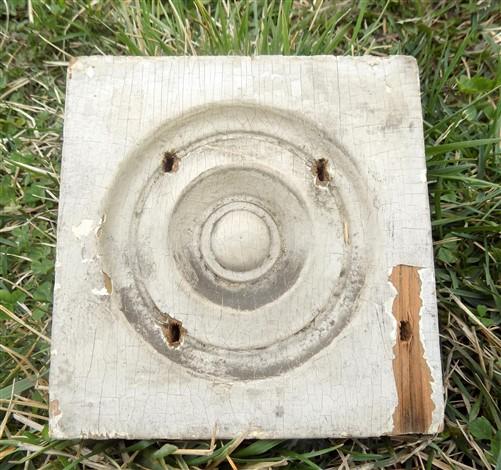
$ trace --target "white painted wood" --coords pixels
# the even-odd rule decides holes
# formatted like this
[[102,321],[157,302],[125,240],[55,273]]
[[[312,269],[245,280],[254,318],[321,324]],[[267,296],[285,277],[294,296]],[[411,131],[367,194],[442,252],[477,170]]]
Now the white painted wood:
[[393,419],[400,402],[394,370],[398,325],[393,311],[397,292],[389,277],[396,265],[419,267],[419,332],[425,369],[429,371],[433,412],[423,431],[433,433],[440,429],[443,417],[442,385],[418,75],[414,59],[400,56],[387,58],[315,57],[180,57],[174,58],[80,57],[69,68],[65,120],[50,383],[50,431],[55,438],[209,438],[216,427],[218,436],[279,437],[363,436],[399,433]]

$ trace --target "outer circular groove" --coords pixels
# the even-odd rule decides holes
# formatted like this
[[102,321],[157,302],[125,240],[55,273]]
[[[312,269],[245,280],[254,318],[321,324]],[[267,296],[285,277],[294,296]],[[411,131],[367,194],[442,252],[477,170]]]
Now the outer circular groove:
[[[100,249],[105,270],[112,278],[115,289],[113,300],[146,341],[171,360],[199,374],[247,379],[276,375],[299,365],[332,342],[354,314],[370,261],[371,224],[363,180],[348,155],[342,152],[334,141],[314,125],[288,113],[268,108],[232,104],[204,108],[167,124],[143,142],[125,161],[103,207],[106,219],[100,239]],[[212,239],[225,215],[251,208],[254,231],[259,234],[258,252],[247,258],[224,260],[224,253]],[[182,321],[188,333],[178,349],[169,349],[159,327],[169,317]],[[325,187],[316,186],[311,173],[311,163],[320,158],[328,159],[333,169],[333,181]],[[180,170],[174,175],[165,175],[155,163],[164,150],[174,148],[181,161]],[[349,231],[349,244],[342,239],[347,226]],[[209,196],[200,200],[197,188]],[[303,310],[290,309],[295,304],[301,305]],[[237,339],[243,332],[250,338]],[[230,188],[215,192],[215,187]],[[130,194],[138,196],[131,202]],[[268,240],[262,227],[268,230]]]

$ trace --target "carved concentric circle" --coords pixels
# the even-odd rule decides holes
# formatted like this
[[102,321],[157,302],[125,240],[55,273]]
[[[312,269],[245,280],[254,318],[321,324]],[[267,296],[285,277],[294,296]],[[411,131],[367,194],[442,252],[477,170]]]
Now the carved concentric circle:
[[256,279],[264,275],[275,263],[279,255],[281,247],[280,238],[275,222],[268,212],[255,203],[247,202],[243,196],[241,201],[229,202],[215,209],[207,219],[202,229],[200,244],[203,260],[215,275],[230,282],[240,283]]
[[[101,229],[100,246],[103,269],[113,280],[112,300],[146,341],[171,360],[199,374],[248,379],[275,375],[297,366],[332,342],[352,316],[370,263],[371,245],[369,209],[362,176],[349,157],[332,138],[310,122],[279,110],[248,105],[224,104],[201,109],[167,123],[129,154],[120,170],[103,208],[105,223]],[[165,335],[165,325],[173,321],[182,323],[184,336],[172,347]],[[330,181],[319,184],[312,170],[320,159],[329,164]],[[167,152],[179,158],[176,172],[165,172],[161,157]]]
[[[239,138],[219,144],[215,156],[222,163],[192,179],[179,196],[173,209],[168,230],[168,252],[175,260],[175,267],[189,286],[188,295],[183,308],[189,310],[214,311],[213,316],[217,316],[223,307],[227,316],[233,315],[243,329],[252,328],[252,316],[242,317],[241,311],[253,311],[274,301],[292,288],[305,264],[309,250],[306,235],[312,236],[310,214],[301,196],[285,182],[285,178],[271,169],[255,164],[251,166],[236,165],[225,161],[227,151],[246,144]],[[238,338],[230,344],[231,339],[211,334],[211,328],[208,323],[203,329],[206,343],[238,346]],[[166,287],[158,285],[158,296],[153,285],[150,290],[161,305]],[[260,335],[250,342],[250,338],[246,339],[247,345],[262,346],[264,337]],[[168,271],[159,271],[158,279],[169,275]],[[207,304],[207,299],[215,305]],[[262,188],[269,188],[268,193]],[[269,340],[276,340],[276,335]]]

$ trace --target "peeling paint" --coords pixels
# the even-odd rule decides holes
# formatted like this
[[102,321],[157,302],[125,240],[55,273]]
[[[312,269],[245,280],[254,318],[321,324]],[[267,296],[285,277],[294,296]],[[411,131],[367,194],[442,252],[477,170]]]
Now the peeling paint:
[[53,417],[57,416],[61,414],[61,410],[59,408],[59,401],[56,399],[50,401],[50,408],[49,410],[51,414],[51,417]]
[[[421,341],[424,351],[423,355],[426,362],[430,365],[432,392],[432,398],[434,405],[432,417],[432,423],[427,432],[432,433],[442,432],[444,425],[443,421],[444,407],[444,402],[441,364],[439,360],[434,367],[431,366],[434,355],[428,348],[430,345],[430,338],[424,334],[430,330],[423,327],[423,320],[420,324]],[[419,273],[422,289],[421,295],[423,300],[420,311],[420,319],[428,319],[430,322],[432,317],[426,313],[425,304],[432,305],[432,303],[427,303],[424,299],[425,295],[423,291],[424,286],[433,286],[432,290],[429,294],[434,300],[436,296],[435,289],[435,281],[433,268],[420,268]],[[437,330],[438,326],[436,323],[433,327],[433,331]],[[437,322],[436,315],[436,309],[433,317]],[[439,349],[434,353],[439,355]]]
[[99,238],[101,234],[102,228],[104,224],[106,221],[106,214],[103,214],[96,228],[95,229],[95,234],[97,238]]
[[69,81],[72,78],[73,68],[77,63],[78,62],[78,58],[74,57],[71,57],[68,63],[67,72],[67,76]]
[[110,293],[107,288],[108,287],[103,287],[100,289],[96,288],[92,289],[92,293],[97,296],[109,296],[110,294]]
[[426,169],[420,172],[420,175],[419,180],[423,183],[427,183],[427,173]]
[[344,221],[343,224],[343,231],[344,241],[346,245],[349,245],[350,243],[349,231],[349,227],[348,222]]
[[424,349],[420,334],[420,310],[422,305],[421,292],[421,280],[418,267],[403,265],[398,265],[393,268],[390,279],[397,291],[392,310],[397,324],[397,332],[394,349],[393,368],[398,397],[398,403],[393,414],[393,429],[392,434],[423,433],[429,432],[432,421],[432,414],[435,407],[432,397],[432,377],[430,369],[424,355]]
[[49,402],[49,414],[51,434],[53,435],[57,433],[58,424],[63,415],[60,409],[59,404],[59,400],[54,399]]
[[106,272],[102,271],[104,281],[104,285],[107,292],[107,293],[111,295],[113,288],[113,286],[111,278]]
[[72,227],[72,231],[76,238],[80,240],[81,240],[89,235],[92,231],[94,227],[94,221],[90,219],[83,219],[80,223],[79,225],[75,226]]

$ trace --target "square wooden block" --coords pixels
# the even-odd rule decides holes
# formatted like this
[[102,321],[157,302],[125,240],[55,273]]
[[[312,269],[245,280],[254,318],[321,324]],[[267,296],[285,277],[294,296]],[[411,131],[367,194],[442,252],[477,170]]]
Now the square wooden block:
[[245,433],[250,438],[357,436],[438,432],[443,424],[443,402],[432,246],[418,76],[415,60],[408,57],[260,57],[81,57],[69,65],[64,137],[50,383],[50,431],[55,438],[187,438],[232,437]]

